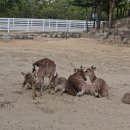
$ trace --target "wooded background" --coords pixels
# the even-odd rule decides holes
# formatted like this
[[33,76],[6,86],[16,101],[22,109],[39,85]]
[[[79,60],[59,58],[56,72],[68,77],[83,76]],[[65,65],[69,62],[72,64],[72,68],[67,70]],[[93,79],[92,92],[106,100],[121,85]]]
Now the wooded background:
[[4,17],[27,18],[31,18],[58,19],[72,19],[85,20],[87,15],[88,20],[96,20],[97,22],[97,29],[101,28],[100,27],[100,21],[102,20],[109,21],[109,28],[111,28],[111,20],[119,19],[127,16],[130,15],[130,1],[128,0],[0,0],[0,17]]

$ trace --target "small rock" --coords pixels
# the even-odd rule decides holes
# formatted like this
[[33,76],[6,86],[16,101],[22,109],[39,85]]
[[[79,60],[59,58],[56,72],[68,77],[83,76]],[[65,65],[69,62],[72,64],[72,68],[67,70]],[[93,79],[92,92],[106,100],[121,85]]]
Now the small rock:
[[129,44],[128,43],[128,39],[126,38],[124,38],[122,42],[125,43]]

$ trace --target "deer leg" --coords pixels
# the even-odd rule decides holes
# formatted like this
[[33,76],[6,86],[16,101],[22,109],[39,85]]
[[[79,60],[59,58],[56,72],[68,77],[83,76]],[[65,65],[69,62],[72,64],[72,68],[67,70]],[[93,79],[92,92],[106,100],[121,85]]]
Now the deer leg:
[[95,92],[93,93],[95,97],[100,98],[101,96],[99,92]]
[[85,94],[85,91],[82,89],[79,93],[80,97],[81,96]]
[[44,87],[44,79],[42,79],[40,83],[41,85],[40,95],[42,96],[43,91]]
[[51,93],[51,89],[50,91],[51,87],[51,83],[52,77],[50,77],[49,80],[49,94]]
[[55,87],[54,92],[57,93],[58,89],[58,87]]
[[104,91],[103,89],[100,93],[101,97],[106,97],[110,94],[108,94],[108,90],[106,88]]
[[80,92],[77,92],[77,96],[80,96]]
[[78,95],[79,97],[83,95],[82,92],[83,91],[81,91],[77,93],[77,97]]
[[67,90],[63,89],[62,90],[61,97],[65,92]]
[[80,90],[77,94],[77,96],[81,96],[85,94],[86,92],[86,88],[84,87],[82,87],[81,92]]
[[32,96],[34,100],[35,98],[36,97],[37,97],[36,91],[36,87],[34,83],[32,86]]

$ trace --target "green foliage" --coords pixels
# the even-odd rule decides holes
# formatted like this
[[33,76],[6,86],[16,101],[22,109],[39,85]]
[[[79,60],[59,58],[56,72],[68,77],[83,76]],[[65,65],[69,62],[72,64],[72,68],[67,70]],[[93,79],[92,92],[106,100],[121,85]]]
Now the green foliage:
[[0,17],[18,17],[35,18],[42,18],[59,19],[85,19],[86,15],[86,11],[85,9],[81,7],[75,6],[71,4],[72,0],[48,0],[50,1],[42,0],[0,0]]
[[[90,20],[92,14],[97,7],[98,2],[102,2],[101,11],[101,20],[107,20],[108,18],[110,5],[110,1],[108,0],[0,0],[0,17],[17,17],[36,18],[41,18],[60,19],[86,19],[86,15]],[[130,8],[130,3],[128,3],[128,0],[116,0],[115,4],[114,17],[115,18],[119,18],[127,16],[128,11]]]

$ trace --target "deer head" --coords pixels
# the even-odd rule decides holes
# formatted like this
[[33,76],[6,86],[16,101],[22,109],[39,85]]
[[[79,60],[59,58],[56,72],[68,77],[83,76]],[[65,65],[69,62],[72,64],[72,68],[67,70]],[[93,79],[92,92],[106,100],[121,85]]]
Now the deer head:
[[57,75],[54,75],[51,81],[51,86],[55,86],[56,84],[57,79],[58,81],[58,73],[55,74]]
[[85,75],[89,77],[92,83],[95,81],[97,77],[96,76],[94,72],[96,69],[96,67],[91,66],[91,67],[86,69],[85,74]]
[[91,66],[91,67],[86,69],[85,74],[87,75],[91,75],[93,72],[94,74],[94,72],[96,69],[96,67]]
[[31,73],[29,72],[27,73],[21,72],[22,76],[24,76],[23,88],[24,86],[25,88],[25,86],[30,89],[32,88],[32,83],[34,83],[38,77],[37,74],[36,70],[35,72]]
[[75,75],[79,75],[84,81],[87,81],[87,78],[85,77],[85,73],[82,67],[78,68],[80,69],[75,69],[74,67],[74,73]]

